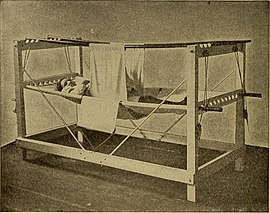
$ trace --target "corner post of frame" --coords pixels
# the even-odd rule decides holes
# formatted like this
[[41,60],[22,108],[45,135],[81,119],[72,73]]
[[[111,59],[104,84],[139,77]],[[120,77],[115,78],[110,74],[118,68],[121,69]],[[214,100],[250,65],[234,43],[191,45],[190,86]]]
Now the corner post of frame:
[[196,185],[196,174],[198,170],[198,138],[196,133],[198,124],[198,71],[199,67],[198,66],[199,58],[196,51],[196,46],[188,46],[188,56],[186,66],[187,64],[187,128],[187,169],[188,173],[194,175],[194,182],[187,185],[187,200],[194,202],[196,202],[196,196],[197,192]]
[[[245,100],[244,96],[241,96],[239,100],[236,103],[236,112],[235,137],[235,143],[238,147],[242,149],[241,156],[237,159],[235,161],[235,170],[238,171],[243,171],[244,167],[245,147]],[[241,63],[242,67],[241,74],[242,72],[242,79],[243,93],[245,93],[245,86],[246,66],[246,44],[242,44],[242,59]]]
[[[75,52],[78,54],[75,54],[75,66],[76,66],[75,70],[79,70],[79,74],[80,76],[84,76],[83,63],[83,50],[82,46],[78,46],[78,52]],[[77,128],[77,137],[79,142],[83,143],[84,139],[82,130],[79,128]],[[77,103],[76,106],[76,108],[77,120],[80,112],[80,105],[79,107]]]
[[80,74],[82,77],[84,73],[83,66],[83,50],[82,46],[79,46],[79,64],[80,68],[79,66]]
[[20,41],[16,41],[14,47],[14,61],[15,81],[15,94],[16,104],[17,124],[17,136],[20,137],[24,137],[26,134],[26,124],[25,111],[24,92],[23,82],[24,80],[24,75],[22,53],[22,45]]

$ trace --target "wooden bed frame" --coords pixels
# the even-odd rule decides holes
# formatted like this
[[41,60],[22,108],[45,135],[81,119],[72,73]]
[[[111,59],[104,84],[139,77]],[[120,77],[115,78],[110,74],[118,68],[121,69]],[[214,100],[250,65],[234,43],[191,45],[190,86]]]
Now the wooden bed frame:
[[[17,141],[22,149],[25,158],[27,149],[48,153],[116,168],[183,183],[187,185],[187,200],[194,202],[196,201],[197,188],[198,180],[209,176],[230,163],[235,161],[235,169],[239,171],[243,170],[245,150],[245,111],[244,107],[245,87],[246,57],[246,44],[251,40],[222,41],[157,44],[131,44],[125,45],[125,48],[187,48],[189,51],[189,66],[187,72],[187,93],[188,101],[187,106],[181,106],[187,112],[187,134],[186,138],[187,154],[187,169],[181,169],[120,157],[113,154],[106,154],[87,150],[80,148],[75,148],[46,142],[47,139],[56,135],[66,134],[63,128],[56,129],[42,133],[42,140],[31,139],[26,130],[25,104],[24,95],[24,90],[33,83],[29,81],[24,81],[23,51],[68,47],[78,47],[78,57],[79,61],[78,66],[79,71],[78,75],[83,75],[83,47],[87,47],[91,43],[109,43],[103,42],[88,41],[76,39],[71,39],[53,38],[49,37],[45,39],[29,39],[17,41],[15,45],[15,73],[16,95],[17,129]],[[236,103],[236,108],[235,139],[234,143],[230,143],[210,141],[200,141],[198,125],[199,116],[198,89],[198,77],[199,69],[198,64],[199,58],[207,56],[214,56],[237,52],[243,55],[241,62],[242,64],[242,73],[243,79],[242,84],[243,88],[213,99],[211,103],[219,103],[226,99],[226,104]],[[200,166],[198,164],[198,151],[199,147],[216,150],[224,151],[224,154]],[[138,137],[144,137],[146,133],[150,139],[156,139],[160,140],[159,134],[149,132],[145,131],[143,135],[136,131],[133,136]],[[177,136],[172,136],[168,135],[160,141],[175,143],[181,143],[182,140]],[[36,79],[36,82],[52,82],[62,77],[57,75],[41,79]],[[117,130],[119,134],[127,135],[133,130],[121,127]],[[82,135],[78,133],[78,140],[82,140]],[[78,74],[70,74],[71,78]],[[74,130],[74,125],[69,127]],[[227,99],[225,97],[234,97]],[[70,97],[71,99],[76,97]]]

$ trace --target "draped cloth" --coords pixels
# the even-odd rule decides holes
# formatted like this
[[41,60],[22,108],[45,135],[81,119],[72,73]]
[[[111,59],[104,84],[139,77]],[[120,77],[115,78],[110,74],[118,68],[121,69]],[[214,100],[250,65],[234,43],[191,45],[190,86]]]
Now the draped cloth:
[[116,120],[118,112],[119,102],[111,99],[95,98],[96,97],[83,96],[82,101],[79,107],[77,125],[84,128],[91,130],[100,131],[108,133],[112,133],[115,130]]
[[144,63],[144,49],[138,48],[128,48],[125,52],[125,64],[126,76],[126,80],[127,86],[131,87],[136,91],[136,95],[143,95],[144,93],[144,71],[143,67]]
[[[117,115],[124,114],[118,111],[124,110],[122,112],[129,114],[129,116],[134,117],[134,113],[130,108],[129,112],[124,106],[119,107],[119,101],[127,101],[127,85],[132,86],[139,95],[143,94],[143,73],[144,51],[136,49],[129,49],[125,51],[123,44],[90,44],[89,48],[90,50],[90,78],[91,82],[90,93],[92,97],[83,96],[78,113],[78,121],[77,125],[87,129],[101,131],[110,133],[114,132]],[[130,115],[130,110],[133,112]]]
[[125,68],[124,61],[125,63],[124,56],[124,44],[90,44],[90,73],[91,85],[90,92],[92,96],[97,97],[116,100],[122,101],[123,100],[127,100],[126,83]]

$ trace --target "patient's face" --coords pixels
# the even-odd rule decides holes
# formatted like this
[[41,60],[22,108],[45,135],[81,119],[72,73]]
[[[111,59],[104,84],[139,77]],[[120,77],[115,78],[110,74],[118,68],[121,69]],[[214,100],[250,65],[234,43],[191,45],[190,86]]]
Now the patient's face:
[[89,87],[90,86],[90,82],[89,80],[85,80],[81,81],[77,79],[77,82],[75,78],[75,80],[66,79],[63,79],[60,83],[62,87],[67,89],[67,90],[71,92],[72,91],[76,93],[74,94],[83,95]]
[[76,83],[72,80],[64,78],[61,82],[61,85],[64,89],[65,86],[69,86],[73,87],[76,86]]

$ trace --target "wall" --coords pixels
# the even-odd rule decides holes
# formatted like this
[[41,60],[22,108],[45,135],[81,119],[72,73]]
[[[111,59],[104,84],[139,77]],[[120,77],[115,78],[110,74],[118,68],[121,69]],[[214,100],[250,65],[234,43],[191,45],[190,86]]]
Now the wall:
[[[247,83],[247,90],[253,92],[261,92],[264,99],[248,99],[249,115],[249,129],[247,133],[247,144],[268,147],[269,119],[269,83],[268,79],[269,61],[268,27],[269,9],[268,2],[210,2],[156,2],[141,2],[81,1],[3,1],[1,5],[2,18],[1,77],[1,125],[2,129],[1,140],[2,145],[14,140],[16,136],[16,117],[12,111],[15,107],[15,103],[11,100],[14,96],[14,75],[13,52],[13,41],[23,39],[27,37],[44,37],[48,35],[77,36],[85,38],[121,42],[162,42],[216,40],[245,39],[251,39],[252,43],[248,44]],[[43,121],[36,126],[41,129],[52,124],[52,120],[42,116]],[[43,107],[36,106],[32,110],[29,104],[31,111],[43,111],[44,115],[48,113]],[[150,84],[156,85],[158,79],[148,76]],[[162,73],[165,80],[170,79],[169,73]],[[162,84],[166,86],[166,80]]]

